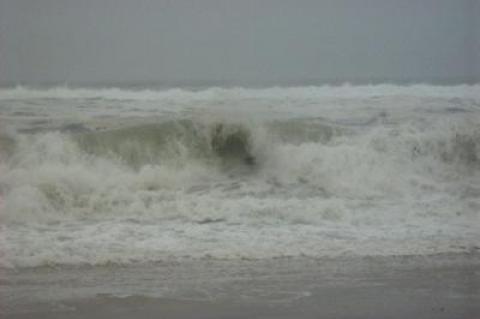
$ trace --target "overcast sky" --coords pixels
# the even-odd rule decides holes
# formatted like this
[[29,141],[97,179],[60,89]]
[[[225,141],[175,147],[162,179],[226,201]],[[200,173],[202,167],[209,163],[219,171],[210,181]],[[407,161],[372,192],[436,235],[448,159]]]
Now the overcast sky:
[[46,83],[71,84],[117,84],[140,83],[181,84],[210,83],[230,85],[283,84],[300,84],[305,82],[370,81],[480,81],[480,0],[214,0],[0,0],[0,82],[4,84],[37,84]]

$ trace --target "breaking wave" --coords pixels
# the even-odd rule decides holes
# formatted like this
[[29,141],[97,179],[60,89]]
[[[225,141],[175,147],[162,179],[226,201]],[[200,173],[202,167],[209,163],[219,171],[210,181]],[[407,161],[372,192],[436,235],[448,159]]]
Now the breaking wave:
[[[446,182],[449,178],[460,179],[472,174],[477,174],[480,164],[480,125],[472,123],[469,127],[452,124],[425,131],[407,126],[401,132],[384,127],[369,128],[360,135],[355,129],[311,119],[276,121],[265,123],[206,122],[183,119],[117,129],[73,134],[55,131],[30,135],[1,136],[3,177],[0,183],[0,191],[6,199],[4,217],[21,220],[28,211],[28,221],[46,213],[52,218],[76,214],[80,211],[96,214],[121,210],[137,203],[137,196],[145,191],[150,192],[166,189],[177,189],[183,191],[211,189],[207,184],[244,182],[253,189],[261,184],[268,185],[272,194],[286,187],[307,197],[313,192],[321,196],[344,196],[362,198],[369,196],[387,197],[412,194],[429,185],[433,189],[438,181]],[[150,195],[142,204],[142,210],[155,214]],[[26,196],[37,200],[24,202]]]

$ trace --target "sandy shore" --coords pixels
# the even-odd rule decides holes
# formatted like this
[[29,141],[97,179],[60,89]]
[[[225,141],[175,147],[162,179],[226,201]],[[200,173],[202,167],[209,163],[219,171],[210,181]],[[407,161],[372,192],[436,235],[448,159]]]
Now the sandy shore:
[[246,261],[188,260],[127,266],[77,267],[50,267],[16,270],[2,270],[1,290],[1,318],[410,318],[480,318],[480,254],[474,253],[428,256],[390,257],[355,257],[328,259],[289,258],[263,261]]

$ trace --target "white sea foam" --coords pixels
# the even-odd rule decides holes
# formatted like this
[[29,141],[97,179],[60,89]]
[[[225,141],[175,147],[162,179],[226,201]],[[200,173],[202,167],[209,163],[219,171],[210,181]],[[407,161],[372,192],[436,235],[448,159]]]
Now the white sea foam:
[[[214,89],[193,93],[174,109],[167,103],[125,102],[126,96],[145,93],[118,90],[102,91],[102,97],[117,95],[119,108],[112,105],[100,131],[93,128],[97,114],[91,110],[106,105],[89,99],[100,91],[63,89],[34,91],[19,88],[0,94],[0,123],[8,122],[8,130],[3,126],[0,135],[0,248],[0,264],[7,267],[26,267],[50,264],[94,264],[156,261],[171,258],[266,258],[304,255],[313,257],[350,254],[370,255],[419,254],[474,250],[480,246],[478,226],[480,207],[480,114],[476,86],[439,87],[419,86],[406,88],[385,85],[369,87],[266,89]],[[116,115],[122,113],[124,102],[137,107],[119,124]],[[155,107],[170,113],[152,118],[150,110]],[[62,101],[40,100],[56,94]],[[32,104],[20,102],[31,92]],[[148,91],[151,96],[161,97],[165,92]],[[462,98],[460,90],[472,90]],[[360,97],[343,100],[346,94]],[[201,104],[195,94],[204,94]],[[217,92],[210,99],[205,92]],[[176,90],[174,94],[183,95],[186,91]],[[197,112],[199,102],[204,112]],[[47,112],[39,116],[38,108]]]

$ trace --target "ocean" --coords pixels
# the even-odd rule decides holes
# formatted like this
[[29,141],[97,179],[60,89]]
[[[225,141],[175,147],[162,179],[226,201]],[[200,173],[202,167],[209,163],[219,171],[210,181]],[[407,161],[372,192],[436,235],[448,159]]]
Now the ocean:
[[36,267],[131,265],[202,260],[263,261],[284,258],[349,258],[353,256],[425,256],[438,254],[471,253],[480,250],[480,85],[435,86],[422,84],[404,86],[379,84],[307,87],[170,89],[69,88],[65,87],[38,89],[21,87],[0,89],[0,267],[4,269],[32,269]]
[[0,316],[7,318],[130,318],[134,317],[205,318],[406,318],[476,318],[480,311],[480,85],[435,86],[424,84],[404,86],[385,84],[356,86],[347,84],[339,86],[251,88],[142,89],[138,88],[0,88]]

